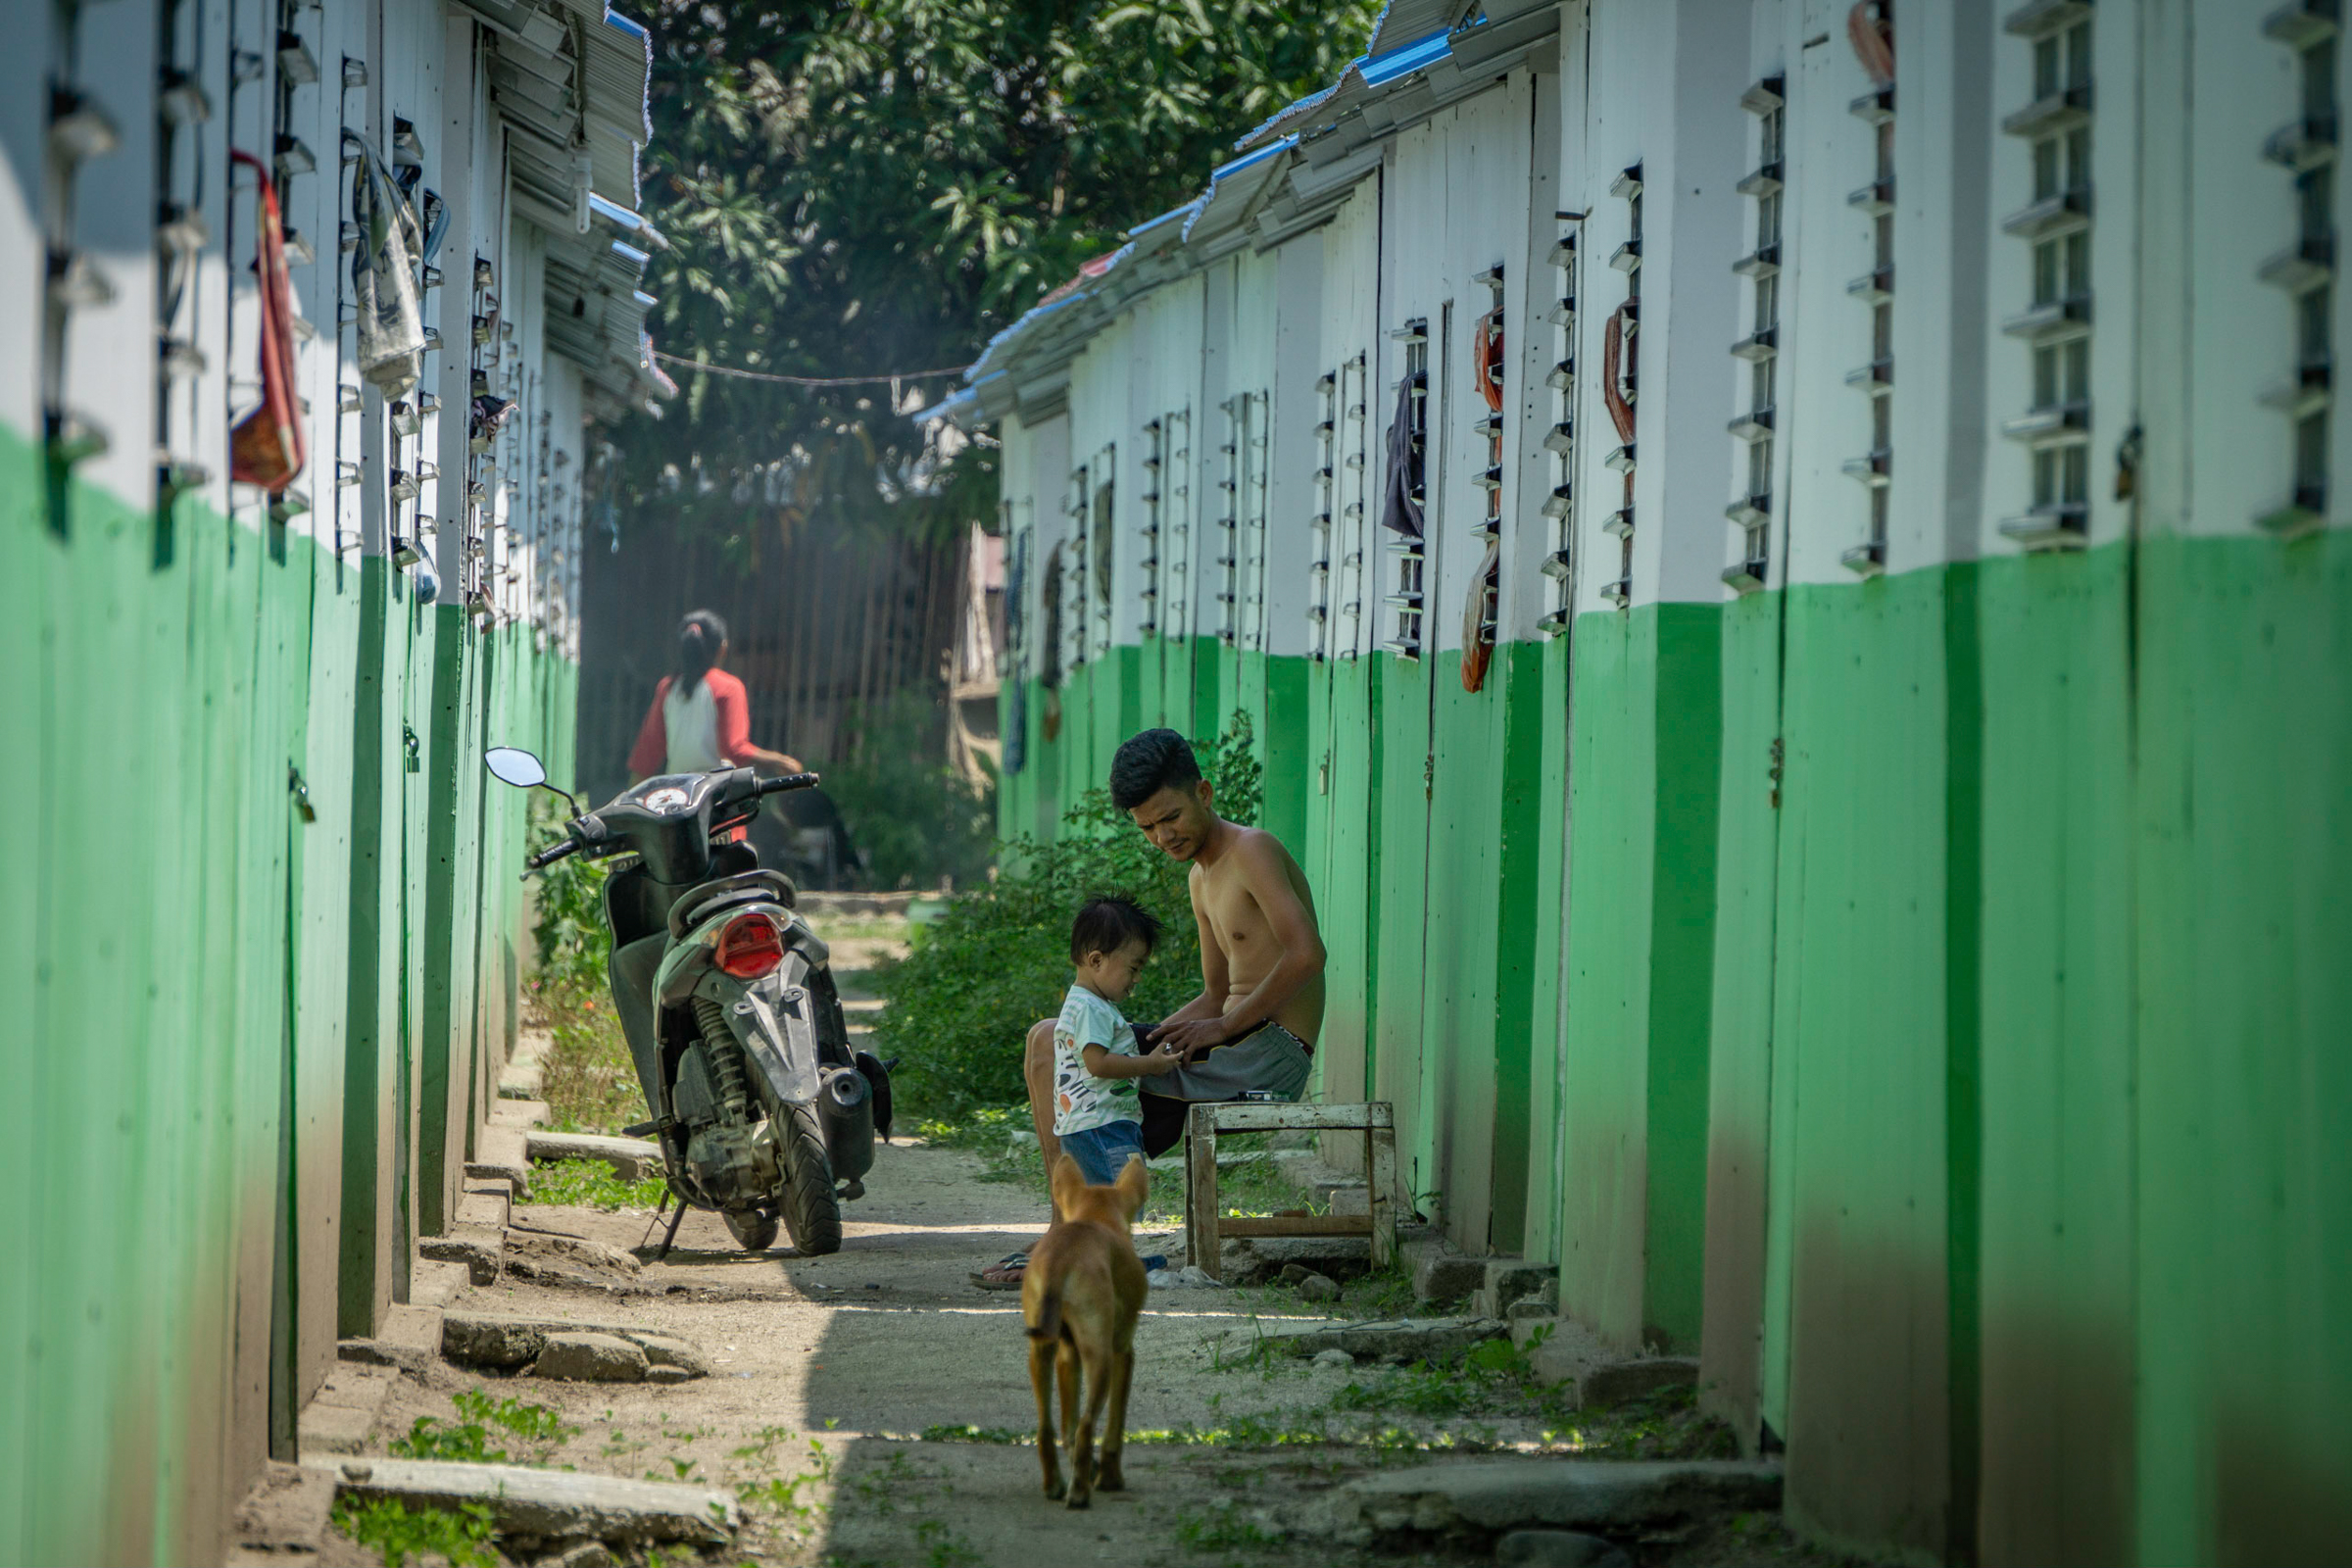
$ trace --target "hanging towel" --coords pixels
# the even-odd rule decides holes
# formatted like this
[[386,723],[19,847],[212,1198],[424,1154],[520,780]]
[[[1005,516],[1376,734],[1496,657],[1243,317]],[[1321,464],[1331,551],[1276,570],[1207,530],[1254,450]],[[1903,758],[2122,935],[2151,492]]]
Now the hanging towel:
[[379,154],[365,137],[346,132],[346,138],[363,149],[364,157],[354,166],[352,210],[361,237],[350,266],[358,316],[358,358],[360,372],[389,399],[403,398],[421,376],[425,338],[418,285],[420,240],[416,217]]
[[235,424],[231,432],[231,477],[258,486],[273,496],[280,495],[302,471],[307,456],[298,397],[294,347],[292,287],[285,261],[281,215],[276,192],[266,166],[255,156],[231,149],[231,161],[253,169],[258,182],[255,269],[259,285],[261,404]]
[[1386,442],[1386,478],[1381,525],[1416,540],[1423,538],[1423,510],[1412,494],[1416,453],[1414,449],[1414,392],[1426,384],[1426,371],[1410,373],[1399,384],[1397,402]]

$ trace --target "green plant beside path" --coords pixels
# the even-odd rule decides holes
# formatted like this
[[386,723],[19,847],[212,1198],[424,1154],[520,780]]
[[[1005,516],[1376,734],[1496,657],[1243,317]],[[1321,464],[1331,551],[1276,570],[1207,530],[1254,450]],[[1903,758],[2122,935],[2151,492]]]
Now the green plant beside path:
[[402,1568],[409,1562],[438,1559],[458,1568],[497,1568],[500,1558],[492,1544],[494,1533],[491,1511],[485,1503],[467,1502],[455,1509],[412,1508],[394,1498],[360,1499],[348,1496],[337,1499],[330,1516],[335,1530],[358,1544],[376,1552],[386,1568]]
[[[875,1027],[882,1054],[903,1060],[897,1077],[908,1104],[952,1123],[975,1110],[1025,1104],[1020,1050],[1029,1025],[1056,1012],[1069,983],[1068,937],[1072,915],[1087,898],[1102,893],[1130,896],[1162,920],[1165,934],[1123,1009],[1132,1018],[1149,1021],[1173,1011],[1198,993],[1200,978],[1197,928],[1191,912],[1186,866],[1154,849],[1099,787],[1086,793],[1064,812],[1060,833],[1051,843],[1023,837],[1002,846],[997,880],[952,899],[940,918],[923,926],[909,956],[877,970],[873,984],[889,1004]],[[1221,814],[1246,824],[1256,819],[1262,788],[1248,716],[1237,711],[1223,737],[1194,743]]]

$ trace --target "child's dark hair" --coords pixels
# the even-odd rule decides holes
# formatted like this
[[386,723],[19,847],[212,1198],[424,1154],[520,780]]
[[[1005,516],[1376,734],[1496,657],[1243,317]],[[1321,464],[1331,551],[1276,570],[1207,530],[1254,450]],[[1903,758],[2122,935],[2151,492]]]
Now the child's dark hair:
[[1136,903],[1123,897],[1091,898],[1082,907],[1074,921],[1071,936],[1071,962],[1080,963],[1090,953],[1114,954],[1131,941],[1141,939],[1148,952],[1155,947],[1162,930],[1161,922]]
[[1164,787],[1183,790],[1202,778],[1193,747],[1174,729],[1156,728],[1138,733],[1120,745],[1115,754],[1109,771],[1109,794],[1117,809],[1132,810]]

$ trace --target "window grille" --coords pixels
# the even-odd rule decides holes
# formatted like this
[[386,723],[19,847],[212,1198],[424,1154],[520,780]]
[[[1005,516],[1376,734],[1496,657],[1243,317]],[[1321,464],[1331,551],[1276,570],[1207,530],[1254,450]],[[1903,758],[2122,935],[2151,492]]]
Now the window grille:
[[1140,613],[1139,632],[1148,635],[1156,633],[1159,599],[1159,544],[1164,460],[1164,419],[1155,418],[1143,425],[1144,453],[1141,463],[1145,483],[1139,497],[1144,509],[1144,520],[1139,528],[1142,544],[1138,559]]
[[2267,393],[2264,400],[2287,420],[2289,482],[2285,500],[2257,519],[2261,527],[2282,537],[2294,537],[2322,525],[2328,502],[2328,451],[2331,439],[2334,234],[2332,193],[2338,154],[2337,66],[2338,7],[2334,0],[2304,0],[2273,14],[2263,24],[2267,34],[2293,51],[2298,81],[2299,117],[2266,139],[2264,156],[2286,170],[2293,181],[2297,229],[2294,244],[2264,267],[2262,276],[2289,293],[2295,354],[2290,374]]
[[[2004,330],[2023,341],[2028,353],[2032,402],[2025,414],[2003,422],[2003,434],[2027,448],[2031,498],[2025,514],[2002,520],[1999,531],[2030,549],[2079,548],[2087,538],[2089,390],[2093,7],[2085,0],[2034,0],[2006,18],[2005,30],[2026,40],[2032,52],[2032,102],[2003,120],[2003,129],[2027,143],[2032,184],[2032,202],[2003,222],[2003,229],[2031,246],[2033,296],[2026,312],[2005,321]],[[1877,392],[1891,381],[1891,363],[1871,368],[1868,389]]]
[[1385,543],[1394,563],[1393,588],[1385,600],[1394,616],[1395,635],[1382,646],[1401,659],[1418,660],[1422,654],[1426,559],[1425,544],[1429,526],[1427,478],[1430,382],[1427,318],[1414,318],[1391,335],[1404,347],[1403,413],[1409,421],[1405,488],[1424,516],[1421,538],[1395,533]]
[[1604,462],[1623,475],[1623,504],[1603,525],[1603,531],[1616,535],[1620,545],[1619,575],[1600,590],[1603,598],[1619,609],[1628,607],[1632,596],[1635,526],[1634,499],[1636,475],[1635,440],[1638,370],[1637,339],[1642,255],[1642,168],[1638,165],[1626,169],[1610,187],[1611,196],[1627,203],[1629,238],[1611,255],[1610,266],[1627,275],[1627,293],[1604,332],[1603,392],[1620,444]]
[[[1848,291],[1872,313],[1872,357],[1868,373],[1856,382],[1871,399],[1871,448],[1862,456],[1845,462],[1842,471],[1865,486],[1868,512],[1864,542],[1840,553],[1841,564],[1865,577],[1883,572],[1886,564],[1891,473],[1894,277],[1894,88],[1890,79],[1880,79],[1874,90],[1853,101],[1849,111],[1872,126],[1875,149],[1875,181],[1849,199],[1872,217],[1872,270],[1848,284]],[[1876,32],[1881,62],[1892,62],[1892,0],[1871,0],[1861,21]]]
[[1579,245],[1583,214],[1556,214],[1560,222],[1580,225],[1557,239],[1548,259],[1558,274],[1558,298],[1548,318],[1558,358],[1545,381],[1555,394],[1551,426],[1543,443],[1555,462],[1555,482],[1541,511],[1551,524],[1550,546],[1539,569],[1551,585],[1547,595],[1549,607],[1539,625],[1551,635],[1566,633],[1573,611],[1572,559],[1576,395],[1577,300]]
[[1329,660],[1336,619],[1332,606],[1339,457],[1342,440],[1339,413],[1342,373],[1337,368],[1318,377],[1317,466],[1315,471],[1316,509],[1311,518],[1308,601],[1304,613],[1310,624],[1309,658],[1317,663]]
[[1368,583],[1367,554],[1370,466],[1368,458],[1369,377],[1367,355],[1360,351],[1339,368],[1336,404],[1339,422],[1340,464],[1336,487],[1338,503],[1332,538],[1333,584],[1337,614],[1328,625],[1331,648],[1338,659],[1352,660],[1357,656],[1363,632],[1363,602]]
[[1271,397],[1265,390],[1244,395],[1241,406],[1241,486],[1237,501],[1237,525],[1234,538],[1235,641],[1243,648],[1261,652],[1265,648],[1268,495]]
[[1742,365],[1745,409],[1729,426],[1731,434],[1745,447],[1743,459],[1735,466],[1742,487],[1725,513],[1737,531],[1736,560],[1721,572],[1722,581],[1736,593],[1750,593],[1768,585],[1770,522],[1773,512],[1777,361],[1780,347],[1779,266],[1785,180],[1785,77],[1774,75],[1754,84],[1740,101],[1756,122],[1757,167],[1736,188],[1754,203],[1754,246],[1734,270],[1747,280],[1750,310],[1747,332],[1730,351]]
[[1158,574],[1162,592],[1157,618],[1163,637],[1184,637],[1188,630],[1188,602],[1191,578],[1190,409],[1173,410],[1161,417],[1162,466],[1152,487],[1157,496],[1158,550],[1165,564]]
[[1218,586],[1212,597],[1219,608],[1219,640],[1229,647],[1237,644],[1237,608],[1240,596],[1240,540],[1242,496],[1245,480],[1249,393],[1229,397],[1219,405],[1225,419],[1224,439],[1219,444],[1222,470],[1217,483],[1219,494],[1216,554],[1211,562]]

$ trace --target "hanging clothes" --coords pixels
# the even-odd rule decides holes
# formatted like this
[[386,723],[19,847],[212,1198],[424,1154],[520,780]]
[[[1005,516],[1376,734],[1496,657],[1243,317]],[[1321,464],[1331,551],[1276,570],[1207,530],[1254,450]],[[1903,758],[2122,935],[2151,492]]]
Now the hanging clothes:
[[231,161],[253,169],[258,182],[255,266],[260,309],[260,361],[261,403],[231,428],[231,478],[260,487],[272,496],[280,495],[302,471],[308,458],[298,393],[293,329],[294,311],[291,280],[286,267],[281,212],[272,180],[261,159],[232,149]]
[[1014,537],[1004,604],[1008,657],[1001,679],[1006,692],[1005,729],[1002,744],[1002,772],[1007,776],[1019,774],[1025,767],[1026,738],[1026,677],[1023,665],[1027,643],[1026,593],[1031,536],[1025,529]]
[[[1465,693],[1480,692],[1491,663],[1499,583],[1499,535],[1490,538],[1481,566],[1474,572],[1463,610],[1460,681]],[[1499,415],[1503,405],[1504,310],[1499,306],[1478,318],[1471,333],[1474,383],[1492,413]],[[1498,432],[1490,437],[1490,462],[1499,469],[1502,441]],[[1490,491],[1490,520],[1499,529],[1499,489]]]
[[1399,385],[1397,402],[1386,442],[1386,478],[1381,525],[1414,540],[1423,538],[1423,509],[1413,495],[1416,466],[1414,393],[1426,385],[1426,371],[1409,373]]
[[389,398],[403,398],[420,378],[426,341],[419,295],[420,237],[416,218],[388,168],[368,138],[346,132],[347,139],[362,148],[364,156],[353,168],[352,211],[361,239],[350,262],[358,327],[358,362],[361,374]]

